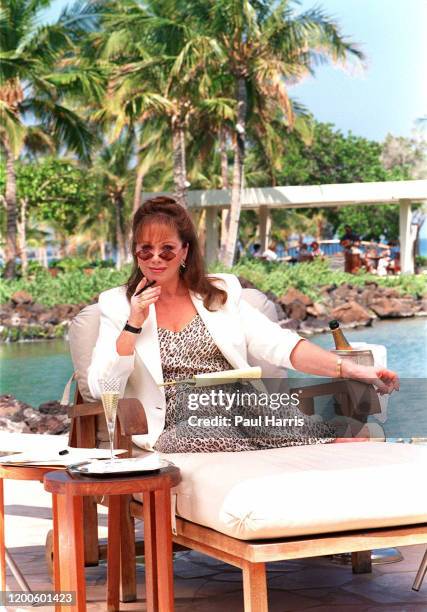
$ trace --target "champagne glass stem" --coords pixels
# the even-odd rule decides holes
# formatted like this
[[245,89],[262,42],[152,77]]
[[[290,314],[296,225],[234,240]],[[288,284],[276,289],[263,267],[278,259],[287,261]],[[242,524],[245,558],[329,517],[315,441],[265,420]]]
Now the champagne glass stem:
[[113,428],[109,426],[108,429],[109,436],[110,450],[110,459],[112,463],[114,460],[114,455],[113,451],[114,447],[114,428]]

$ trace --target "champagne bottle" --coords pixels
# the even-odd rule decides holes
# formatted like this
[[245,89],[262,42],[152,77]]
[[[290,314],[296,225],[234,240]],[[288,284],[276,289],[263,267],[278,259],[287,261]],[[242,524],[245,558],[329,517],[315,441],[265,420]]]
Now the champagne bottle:
[[337,350],[353,350],[351,346],[345,337],[341,329],[337,320],[333,320],[329,322],[329,326],[331,330],[334,340],[335,346]]

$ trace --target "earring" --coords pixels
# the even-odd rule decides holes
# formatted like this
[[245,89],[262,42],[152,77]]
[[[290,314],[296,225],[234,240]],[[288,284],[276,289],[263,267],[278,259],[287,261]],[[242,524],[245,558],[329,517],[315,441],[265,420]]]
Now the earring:
[[180,268],[181,272],[184,272],[186,269],[186,265],[185,260],[182,260],[181,265],[180,263]]

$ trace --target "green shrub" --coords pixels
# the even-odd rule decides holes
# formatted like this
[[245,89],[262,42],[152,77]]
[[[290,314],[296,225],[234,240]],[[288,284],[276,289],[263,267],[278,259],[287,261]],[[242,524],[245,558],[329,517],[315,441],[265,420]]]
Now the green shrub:
[[[427,294],[427,277],[423,275],[408,275],[380,277],[362,272],[356,275],[331,270],[326,260],[293,265],[249,259],[242,260],[230,270],[219,264],[210,267],[210,272],[230,272],[247,279],[264,292],[270,291],[280,297],[290,286],[298,289],[315,300],[319,300],[319,289],[325,285],[349,283],[355,286],[362,286],[369,281],[373,281],[383,286],[396,288],[401,294],[410,294],[418,297]],[[15,291],[24,290],[30,293],[36,302],[50,307],[59,304],[90,303],[100,292],[125,283],[130,273],[130,264],[118,271],[114,268],[95,267],[91,275],[87,275],[81,270],[74,270],[61,273],[55,278],[50,275],[46,269],[37,269],[25,279],[9,280],[0,279],[0,303],[6,303]]]
[[247,279],[264,292],[270,291],[279,296],[291,287],[298,289],[313,299],[319,299],[319,289],[326,285],[334,284],[338,286],[347,283],[357,286],[362,286],[367,282],[375,282],[382,286],[395,288],[403,294],[410,294],[419,297],[427,293],[427,277],[420,275],[408,275],[381,277],[363,272],[356,275],[338,271],[331,270],[327,261],[317,260],[311,262],[289,265],[282,262],[268,262],[251,258],[244,258],[230,270],[217,263],[209,269],[213,272],[230,272]]
[[47,270],[43,269],[26,279],[10,280],[0,280],[0,303],[6,303],[15,291],[24,290],[30,293],[35,301],[49,307],[59,304],[68,304],[89,303],[102,291],[125,283],[130,273],[130,266],[125,266],[121,271],[109,268],[95,268],[92,275],[87,275],[81,270],[76,270],[60,274],[56,277],[51,277]]

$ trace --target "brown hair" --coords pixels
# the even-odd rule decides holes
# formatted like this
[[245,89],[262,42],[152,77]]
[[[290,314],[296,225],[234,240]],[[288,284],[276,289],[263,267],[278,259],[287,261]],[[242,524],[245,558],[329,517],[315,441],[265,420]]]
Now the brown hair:
[[157,196],[146,201],[135,213],[132,224],[132,243],[133,267],[129,278],[126,284],[126,296],[130,300],[143,276],[138,264],[138,260],[135,253],[139,235],[143,227],[154,222],[160,224],[165,225],[176,231],[182,243],[188,246],[188,250],[185,269],[180,271],[181,277],[187,288],[203,299],[204,306],[211,311],[216,310],[227,301],[227,292],[215,286],[211,281],[220,279],[207,277],[203,260],[195,228],[190,216],[184,207],[177,203],[175,199],[165,196]]

